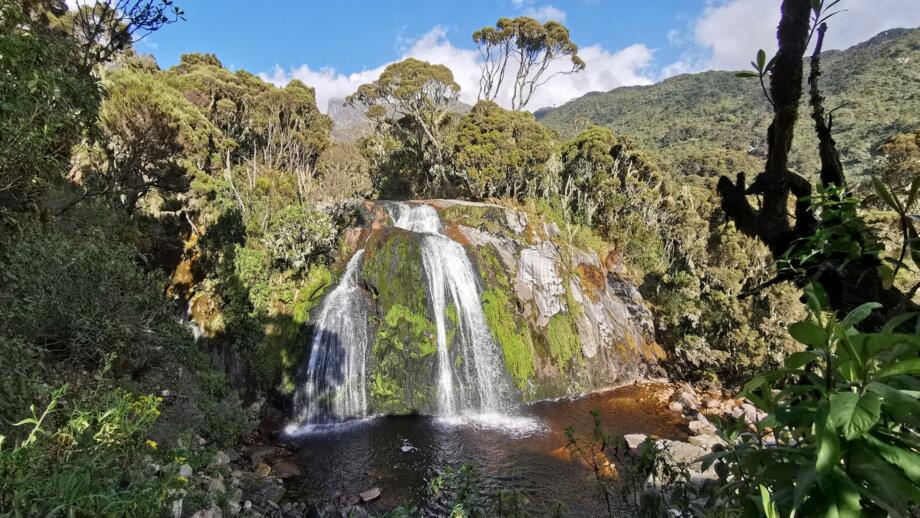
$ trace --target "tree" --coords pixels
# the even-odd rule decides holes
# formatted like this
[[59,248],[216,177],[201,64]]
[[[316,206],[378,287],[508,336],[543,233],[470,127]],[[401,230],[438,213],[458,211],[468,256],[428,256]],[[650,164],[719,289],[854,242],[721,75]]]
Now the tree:
[[[69,162],[71,149],[83,136],[84,132],[95,121],[101,98],[101,91],[95,78],[80,70],[80,62],[75,41],[65,32],[48,25],[49,12],[40,5],[25,12],[17,2],[2,2],[0,6],[0,90],[4,99],[0,106],[0,228],[21,226],[24,211],[42,211],[40,196],[62,180]],[[10,236],[9,232],[0,230],[0,234]]]
[[321,198],[335,200],[354,198],[363,198],[369,196],[373,190],[370,175],[370,163],[353,145],[336,143],[326,148],[320,156],[316,166],[320,186],[313,191]]
[[109,61],[119,52],[124,50],[168,24],[184,19],[184,12],[174,5],[171,0],[76,0],[76,7],[70,15],[71,29],[81,46],[82,66],[83,70],[89,70],[97,64]]
[[611,151],[616,143],[615,137],[609,129],[594,125],[563,146],[562,153],[563,168],[560,194],[564,209],[568,214],[590,226],[604,196],[615,188],[615,180],[612,174],[615,161]]
[[[821,50],[826,27],[823,1],[783,0],[778,31],[779,48],[775,57],[768,62],[762,50],[754,64],[760,78],[769,73],[768,99],[773,107],[773,119],[767,132],[768,152],[764,170],[749,187],[742,172],[734,181],[722,175],[717,184],[723,210],[742,232],[764,241],[780,264],[781,272],[770,284],[785,280],[793,280],[802,285],[815,280],[827,289],[831,307],[838,311],[847,312],[867,302],[880,302],[891,311],[904,302],[904,296],[883,280],[887,267],[879,258],[880,247],[874,241],[855,209],[857,202],[848,192],[835,142],[831,135],[833,116],[826,114],[819,88]],[[789,170],[789,155],[803,87],[803,58],[812,36],[816,36],[808,82],[811,113],[819,143],[821,185],[815,190],[807,179]],[[875,315],[862,323],[867,327],[880,326],[884,321],[884,315]],[[758,210],[753,207],[746,196],[758,196],[763,199]],[[790,211],[790,197],[794,198],[794,218]]]
[[346,101],[350,104],[366,107],[369,117],[381,121],[383,128],[393,133],[415,156],[416,162],[427,177],[427,189],[436,190],[447,181],[448,172],[447,167],[446,139],[451,103],[456,101],[460,87],[454,80],[453,75],[447,67],[410,58],[387,66],[379,78],[372,83],[363,85]]
[[220,157],[220,150],[231,145],[180,93],[160,79],[160,73],[136,72],[117,70],[109,74],[106,83],[108,95],[102,106],[99,123],[103,138],[98,142],[98,153],[90,150],[90,159],[100,154],[102,159],[91,165],[94,170],[85,172],[83,180],[89,194],[106,194],[122,205],[129,214],[134,212],[137,204],[148,192],[156,191],[163,195],[187,191],[190,178],[189,172],[206,168],[213,156]]
[[553,153],[554,143],[549,132],[529,114],[504,110],[492,101],[479,101],[469,114],[463,117],[451,135],[451,149],[455,168],[465,176],[473,196],[481,198],[492,196],[517,197],[536,194],[545,176],[545,165]]
[[[473,32],[473,40],[477,44],[482,60],[479,99],[494,101],[499,97],[507,73],[514,75],[511,98],[512,110],[521,110],[528,104],[537,89],[555,77],[578,72],[585,68],[585,62],[577,55],[578,47],[571,41],[568,29],[557,21],[549,21],[543,24],[529,17],[500,18],[494,27],[487,26]],[[561,69],[553,70],[553,64],[568,58],[570,65],[564,65]],[[508,70],[509,63],[515,66],[514,70]]]

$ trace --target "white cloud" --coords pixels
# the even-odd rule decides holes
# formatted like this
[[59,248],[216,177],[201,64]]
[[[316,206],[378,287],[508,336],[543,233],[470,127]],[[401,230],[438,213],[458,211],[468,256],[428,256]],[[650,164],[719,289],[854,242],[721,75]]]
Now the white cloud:
[[530,7],[523,10],[521,14],[535,19],[543,23],[551,20],[563,23],[566,21],[567,16],[565,12],[550,5],[538,7]]
[[[664,68],[663,73],[707,69],[745,69],[758,49],[762,48],[770,53],[776,50],[776,27],[778,22],[781,0],[727,0],[711,2],[691,28],[694,49],[688,49],[681,60]],[[884,30],[897,27],[915,27],[920,25],[920,11],[917,7],[917,0],[848,0],[837,7],[846,10],[834,16],[829,22],[829,26],[824,49],[842,49],[866,40]],[[673,37],[669,34],[672,44],[679,44],[681,32],[677,31]]]
[[[619,86],[643,84],[650,84],[653,80],[644,73],[653,60],[653,52],[643,44],[635,44],[618,51],[611,51],[599,45],[591,45],[580,49],[579,54],[586,63],[586,69],[580,73],[558,76],[536,93],[527,108],[534,110],[546,106],[555,106],[591,91],[605,91]],[[460,99],[470,104],[476,103],[480,74],[479,54],[477,50],[456,47],[448,40],[446,28],[437,26],[408,45],[401,59],[412,57],[433,63],[446,65],[452,70],[455,80],[461,87]],[[343,74],[330,67],[315,69],[305,65],[286,70],[277,65],[270,72],[259,75],[264,79],[282,86],[294,78],[316,89],[319,108],[325,112],[329,100],[342,98],[354,92],[360,85],[375,80],[389,63],[374,68],[351,74]],[[506,93],[497,100],[505,107],[510,106],[510,93]],[[565,68],[564,63],[556,63],[549,73],[557,72]]]

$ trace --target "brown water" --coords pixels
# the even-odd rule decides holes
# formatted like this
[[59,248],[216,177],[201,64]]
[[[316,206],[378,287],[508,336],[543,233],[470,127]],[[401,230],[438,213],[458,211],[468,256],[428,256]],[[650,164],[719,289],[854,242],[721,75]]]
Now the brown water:
[[[403,504],[416,505],[428,515],[440,516],[447,512],[428,496],[427,482],[447,468],[469,464],[477,467],[482,493],[489,494],[502,490],[517,490],[530,501],[527,508],[534,516],[543,516],[560,501],[569,509],[568,516],[598,516],[605,508],[594,492],[591,474],[584,465],[570,460],[564,451],[566,427],[573,426],[580,435],[587,436],[593,428],[590,410],[599,409],[605,431],[614,434],[640,433],[673,439],[686,438],[686,426],[680,417],[670,412],[654,396],[657,385],[631,385],[574,399],[539,402],[522,408],[520,416],[513,418],[488,417],[449,421],[423,416],[385,417],[354,422],[323,429],[301,430],[301,435],[286,439],[295,450],[294,459],[304,470],[303,476],[286,484],[293,494],[316,505],[335,504],[372,487],[381,488],[381,496],[366,506],[367,511],[381,512]],[[629,510],[623,506],[621,515]]]

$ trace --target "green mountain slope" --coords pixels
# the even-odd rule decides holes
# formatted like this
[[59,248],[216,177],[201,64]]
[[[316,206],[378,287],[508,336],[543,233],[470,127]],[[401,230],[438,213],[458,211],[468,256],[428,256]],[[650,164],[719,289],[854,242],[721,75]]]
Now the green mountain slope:
[[[565,137],[572,137],[591,123],[607,126],[617,133],[629,136],[675,173],[708,176],[739,171],[754,172],[760,168],[766,149],[765,136],[770,114],[770,108],[756,79],[739,79],[731,72],[712,71],[674,77],[650,86],[618,88],[605,93],[591,93],[554,109],[538,113],[542,122]],[[823,56],[822,89],[827,98],[826,106],[831,109],[847,103],[835,112],[834,131],[847,173],[855,178],[861,175],[872,165],[878,146],[896,134],[920,128],[920,29],[895,29],[881,33],[870,40],[843,51],[828,51]],[[812,122],[804,110],[797,128],[792,167],[804,174],[817,171],[816,140],[812,131]]]

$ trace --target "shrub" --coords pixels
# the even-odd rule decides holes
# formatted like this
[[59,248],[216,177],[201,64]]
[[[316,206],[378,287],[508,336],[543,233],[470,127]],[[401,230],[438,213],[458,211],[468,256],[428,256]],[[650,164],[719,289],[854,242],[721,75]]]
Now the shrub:
[[279,265],[291,268],[302,273],[306,272],[311,264],[334,249],[336,236],[335,228],[329,216],[323,213],[309,210],[299,205],[291,205],[271,216],[263,242],[274,262]]

